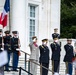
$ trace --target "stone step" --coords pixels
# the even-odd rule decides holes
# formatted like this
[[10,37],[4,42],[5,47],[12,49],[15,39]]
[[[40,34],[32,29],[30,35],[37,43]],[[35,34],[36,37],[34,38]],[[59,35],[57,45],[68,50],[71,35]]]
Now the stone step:
[[[24,57],[22,57],[20,56],[19,60],[18,67],[22,67],[24,70],[25,68],[25,61]],[[60,75],[65,75],[65,64],[66,63],[62,62],[60,64],[60,73],[59,71]],[[5,72],[5,75],[19,75],[19,72]],[[40,75],[40,67],[38,65],[37,68],[38,66],[37,71],[37,75]],[[50,61],[49,68],[51,71],[52,67],[51,60]],[[26,72],[22,71],[21,75],[28,75]],[[26,62],[27,63],[26,65],[26,69],[28,72],[28,62]],[[10,66],[12,66],[12,59],[11,57]],[[50,72],[48,72],[48,75],[52,75],[52,73]],[[28,59],[27,58],[27,60],[28,60]],[[73,71],[73,73],[74,73],[74,72]]]

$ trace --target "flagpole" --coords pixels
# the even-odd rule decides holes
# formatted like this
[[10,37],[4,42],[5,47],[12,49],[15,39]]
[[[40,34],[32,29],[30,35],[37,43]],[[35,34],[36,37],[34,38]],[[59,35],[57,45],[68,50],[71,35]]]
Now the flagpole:
[[[10,17],[11,19],[10,14],[10,10],[9,12],[9,29],[11,32],[11,24]],[[12,0],[9,0],[9,7],[11,7],[11,2],[10,1]]]

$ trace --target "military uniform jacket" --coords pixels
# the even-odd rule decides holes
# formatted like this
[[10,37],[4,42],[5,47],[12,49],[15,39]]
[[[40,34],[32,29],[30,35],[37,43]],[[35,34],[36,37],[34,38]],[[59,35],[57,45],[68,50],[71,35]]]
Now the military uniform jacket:
[[29,44],[30,50],[31,52],[30,59],[33,59],[38,61],[39,59],[39,47],[34,45],[33,41],[32,43]]
[[0,37],[0,48],[2,48],[2,37]]
[[53,33],[52,36],[53,40],[54,38],[58,38],[59,39],[60,38],[60,34],[56,33]]
[[39,47],[40,51],[40,55],[39,62],[42,63],[49,63],[49,58],[50,60],[49,55],[49,50],[48,46],[40,45]]
[[72,62],[72,58],[74,57],[73,48],[73,46],[68,44],[67,43],[64,47],[66,53],[64,57],[64,62]]
[[2,50],[1,51],[2,46],[2,37],[0,37],[0,53]]
[[16,38],[12,37],[11,40],[11,50],[14,52],[19,52],[15,50],[20,47],[18,47],[18,42],[19,38]]
[[3,37],[4,41],[4,49],[8,51],[9,53],[11,50],[11,35],[9,36],[5,36]]
[[60,54],[61,48],[59,44],[54,42],[54,44],[53,42],[50,46],[52,51],[52,55],[51,60],[60,60]]

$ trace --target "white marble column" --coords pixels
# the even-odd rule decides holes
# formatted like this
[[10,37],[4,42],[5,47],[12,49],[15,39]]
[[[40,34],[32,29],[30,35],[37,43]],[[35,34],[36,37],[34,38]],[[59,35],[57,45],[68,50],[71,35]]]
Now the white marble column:
[[51,19],[50,17],[51,21],[51,25],[50,28],[51,26],[50,33],[51,31],[50,36],[52,40],[51,34],[54,32],[54,28],[58,28],[58,32],[60,33],[60,10],[61,4],[61,0],[51,0],[51,7],[50,5],[51,9],[51,17],[50,15]]
[[[40,14],[41,14],[39,21],[40,21],[39,32],[40,37],[39,35],[40,40],[44,39],[45,38],[51,39],[50,38],[50,33],[51,33],[50,29],[51,25],[50,27],[51,23],[50,24],[51,20],[50,18],[51,14],[51,9],[50,5],[51,7],[50,0],[42,0],[42,4],[41,2],[42,6],[41,4],[41,10]],[[45,28],[45,32],[44,30]],[[43,29],[42,30],[42,28],[43,28]]]
[[21,50],[25,50],[26,48],[25,47],[27,42],[26,41],[26,14],[25,16],[26,12],[26,9],[25,11],[26,5],[26,0],[11,0],[11,13],[10,18],[11,16],[10,20],[11,18],[11,28],[10,26],[11,31],[17,30],[19,33],[19,35],[21,43]]

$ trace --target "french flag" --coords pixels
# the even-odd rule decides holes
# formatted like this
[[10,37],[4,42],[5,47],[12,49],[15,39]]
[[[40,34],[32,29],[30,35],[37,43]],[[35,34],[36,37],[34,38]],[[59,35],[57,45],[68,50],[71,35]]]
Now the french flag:
[[3,11],[1,14],[0,23],[3,27],[3,29],[6,25],[7,26],[8,14],[8,13],[10,10],[10,1],[9,0],[5,0],[5,3]]

